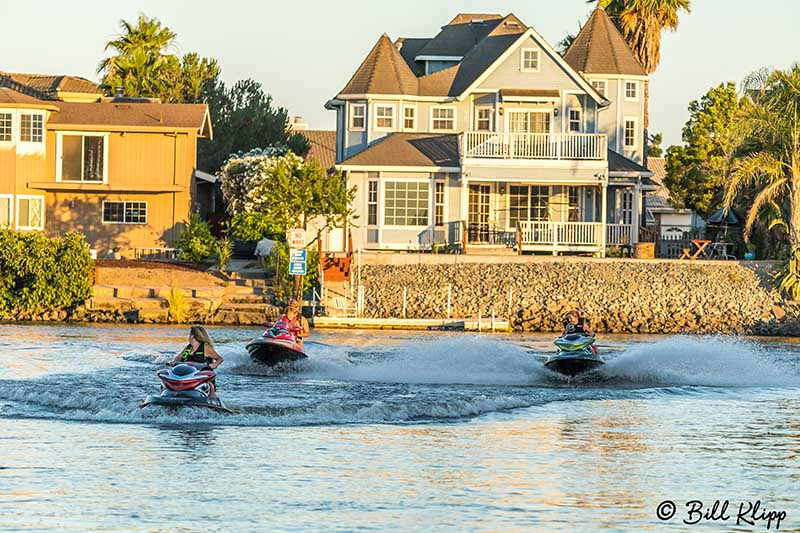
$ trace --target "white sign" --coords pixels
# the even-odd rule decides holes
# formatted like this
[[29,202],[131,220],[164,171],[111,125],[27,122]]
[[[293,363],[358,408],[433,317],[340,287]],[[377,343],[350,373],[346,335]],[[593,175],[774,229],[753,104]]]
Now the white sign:
[[290,248],[296,249],[301,248],[305,248],[306,244],[306,233],[304,229],[291,229],[287,231],[286,238],[287,242]]

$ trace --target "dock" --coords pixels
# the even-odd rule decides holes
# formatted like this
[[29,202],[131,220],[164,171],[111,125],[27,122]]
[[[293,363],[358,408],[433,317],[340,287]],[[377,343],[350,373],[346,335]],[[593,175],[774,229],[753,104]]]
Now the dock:
[[511,326],[507,319],[456,319],[423,319],[340,317],[314,317],[313,322],[315,328],[374,329],[405,330],[469,331],[482,332],[511,332]]

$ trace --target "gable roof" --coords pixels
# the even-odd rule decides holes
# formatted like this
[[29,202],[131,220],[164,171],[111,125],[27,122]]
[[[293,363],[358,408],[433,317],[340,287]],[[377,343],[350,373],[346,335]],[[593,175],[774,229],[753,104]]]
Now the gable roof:
[[648,157],[648,167],[653,173],[652,179],[657,189],[651,192],[646,195],[646,206],[649,208],[672,208],[669,199],[669,191],[664,184],[664,179],[666,176],[666,167],[664,158]]
[[310,150],[306,155],[306,159],[314,159],[318,160],[322,167],[327,170],[335,166],[336,160],[336,130],[300,130],[299,133],[303,134],[308,140],[310,144]]
[[108,101],[95,103],[71,102],[60,102],[54,103],[59,110],[48,119],[48,129],[63,130],[76,126],[82,129],[95,128],[100,130],[123,131],[137,130],[154,131],[187,130],[195,131],[201,136],[211,137],[212,133],[207,104],[127,103]]
[[575,70],[584,74],[609,74],[647,76],[645,70],[636,58],[617,28],[603,9],[598,7],[593,12],[563,57],[566,62]]
[[457,135],[453,134],[393,133],[383,138],[364,150],[344,161],[339,165],[346,166],[388,166],[453,168],[460,166]]
[[391,94],[396,95],[417,93],[417,78],[385,32],[378,40],[340,94]]

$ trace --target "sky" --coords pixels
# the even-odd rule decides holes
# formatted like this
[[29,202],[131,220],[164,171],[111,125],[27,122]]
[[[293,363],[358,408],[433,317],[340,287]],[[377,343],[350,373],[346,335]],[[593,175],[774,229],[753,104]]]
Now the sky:
[[[288,109],[290,116],[300,115],[312,129],[334,129],[334,112],[323,109],[324,102],[338,93],[383,32],[396,37],[431,37],[458,12],[514,14],[541,34],[553,45],[586,20],[593,6],[582,0],[460,0],[404,0],[398,3],[379,0],[295,0],[227,1],[140,0],[133,2],[82,0],[78,2],[0,0],[0,20],[7,22],[0,33],[0,71],[75,75],[97,81],[96,65],[103,56],[103,45],[118,34],[120,19],[134,21],[140,12],[159,19],[177,33],[177,53],[193,52],[218,59],[226,85],[247,77],[259,81],[276,104]],[[678,31],[663,34],[661,64],[651,79],[651,132],[663,132],[664,147],[681,142],[681,130],[688,117],[688,102],[700,98],[709,88],[725,81],[739,82],[749,73],[761,67],[785,68],[800,60],[800,40],[796,25],[800,18],[800,0],[761,0],[755,4],[744,0],[692,0],[692,13],[682,14]]]

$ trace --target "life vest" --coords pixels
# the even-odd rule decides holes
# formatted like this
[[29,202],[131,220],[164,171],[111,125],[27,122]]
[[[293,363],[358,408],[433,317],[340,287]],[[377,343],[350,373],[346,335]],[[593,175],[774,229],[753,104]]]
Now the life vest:
[[181,361],[186,362],[192,362],[204,364],[208,363],[204,350],[205,346],[205,342],[201,342],[197,348],[193,352],[191,344],[188,344],[181,353]]
[[581,317],[578,320],[577,324],[573,324],[568,318],[564,321],[564,324],[567,334],[586,333],[584,328],[586,323],[585,319]]

